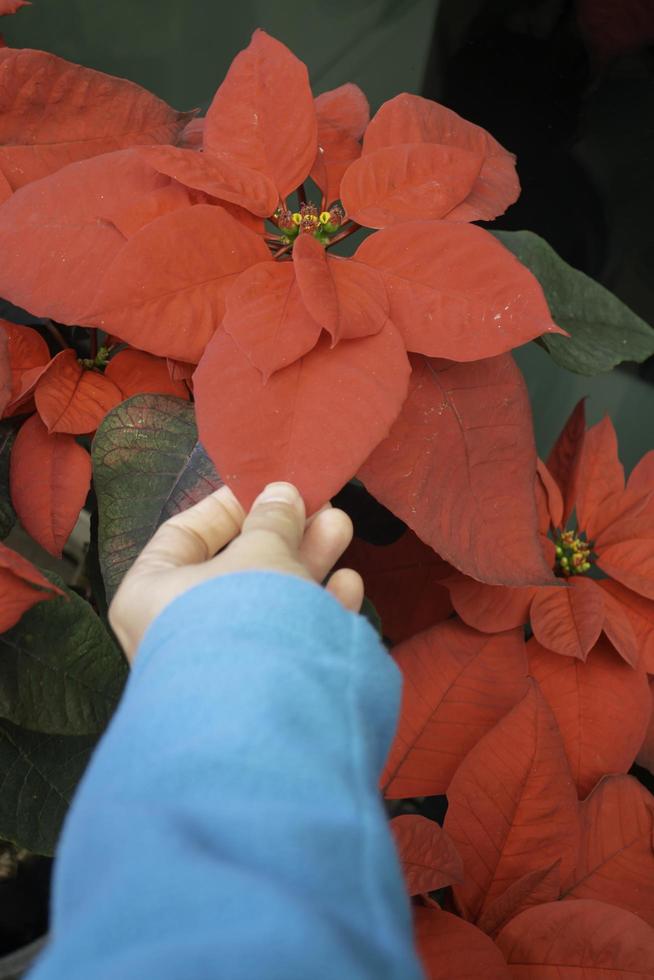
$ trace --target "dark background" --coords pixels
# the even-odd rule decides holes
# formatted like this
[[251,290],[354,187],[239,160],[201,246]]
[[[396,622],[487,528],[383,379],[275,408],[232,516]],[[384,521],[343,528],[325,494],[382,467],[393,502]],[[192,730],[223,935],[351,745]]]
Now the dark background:
[[[308,65],[316,93],[353,80],[367,93],[373,111],[385,100],[404,90],[436,99],[485,128],[517,155],[523,196],[495,226],[510,229],[526,228],[543,235],[566,260],[604,283],[647,321],[654,324],[654,0],[278,0],[239,0],[238,4],[195,0],[36,0],[13,17],[3,18],[2,29],[9,45],[41,48],[77,62],[140,82],[179,109],[206,108],[235,53],[246,45],[253,29],[260,25],[292,48]],[[557,367],[532,343],[516,353],[526,375],[532,399],[539,451],[545,454],[573,406],[581,395],[589,395],[588,412],[591,422],[609,412],[619,432],[622,459],[629,468],[654,444],[654,364],[624,368],[594,379],[581,378]]]

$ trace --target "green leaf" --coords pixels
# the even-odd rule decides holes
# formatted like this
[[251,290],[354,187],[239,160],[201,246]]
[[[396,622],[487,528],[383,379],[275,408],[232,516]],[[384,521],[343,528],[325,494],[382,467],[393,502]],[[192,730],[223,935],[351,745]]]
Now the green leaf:
[[126,662],[104,626],[87,602],[68,589],[56,575],[46,571],[47,577],[66,592],[67,598],[57,597],[45,603],[38,603],[25,613],[14,627],[0,636],[0,716],[22,727],[39,732],[71,736],[99,733],[104,729],[116,707],[128,674]]
[[11,502],[9,484],[9,469],[11,449],[19,426],[14,419],[0,420],[0,539],[6,538],[16,521],[16,516]]
[[506,247],[533,273],[542,286],[555,322],[570,334],[570,339],[555,334],[542,336],[539,340],[557,364],[576,373],[590,376],[609,371],[623,361],[642,362],[654,353],[654,330],[607,289],[589,277],[565,263],[543,239],[529,231],[494,231],[494,235]]
[[62,823],[75,789],[88,763],[92,751],[97,741],[95,737],[71,737],[31,732],[20,728],[6,721],[0,721],[0,837],[35,853],[53,855]]
[[90,510],[90,538],[85,561],[85,571],[93,598],[94,606],[104,625],[108,626],[108,605],[103,577],[101,572],[98,539],[98,517],[97,500],[94,493],[93,498],[94,503]]
[[134,396],[107,414],[95,437],[92,449],[94,480],[98,502],[100,562],[108,600],[112,598],[123,576],[159,525],[168,518],[194,504],[223,484],[197,438],[194,408],[189,402],[170,396],[146,394]]
[[375,606],[367,596],[364,596],[360,612],[360,614],[366,618],[370,624],[378,633],[380,637],[383,637],[382,620]]

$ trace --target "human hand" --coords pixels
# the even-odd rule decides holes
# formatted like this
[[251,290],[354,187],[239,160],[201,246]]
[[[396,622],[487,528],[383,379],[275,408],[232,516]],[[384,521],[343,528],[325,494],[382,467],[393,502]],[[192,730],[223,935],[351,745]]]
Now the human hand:
[[[267,486],[247,515],[229,489],[224,487],[161,525],[125,576],[109,608],[109,621],[129,660],[133,661],[141,640],[151,622],[175,599],[194,586],[211,579],[234,572],[250,570],[266,570],[284,573],[321,583],[351,541],[353,530],[349,517],[342,511],[326,506],[307,522],[303,502],[296,488],[286,483],[274,483]],[[340,569],[327,580],[326,587],[348,610],[359,611],[363,599],[363,583],[359,574],[351,569]]]

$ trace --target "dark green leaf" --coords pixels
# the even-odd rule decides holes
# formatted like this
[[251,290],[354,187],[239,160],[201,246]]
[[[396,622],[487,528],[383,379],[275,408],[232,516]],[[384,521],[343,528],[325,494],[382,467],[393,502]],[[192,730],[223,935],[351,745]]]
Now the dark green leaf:
[[570,339],[554,334],[544,335],[540,340],[555,362],[568,370],[585,375],[594,375],[608,371],[623,361],[642,362],[654,353],[654,330],[607,289],[589,277],[565,263],[543,239],[529,231],[494,231],[494,235],[526,266],[531,270],[542,286],[555,322],[570,334]]
[[19,426],[14,419],[0,420],[0,539],[5,539],[10,532],[16,520],[16,516],[11,502],[9,484],[9,469],[11,449]]
[[93,472],[99,512],[99,542],[100,562],[108,599],[112,598],[123,576],[156,529],[163,521],[197,502],[223,484],[197,438],[194,408],[189,402],[170,396],[144,394],[129,399],[107,414],[93,441]]
[[375,630],[379,633],[380,637],[383,637],[383,632],[381,618],[375,606],[367,596],[364,596],[363,602],[361,607],[360,614],[364,616]]
[[31,732],[20,728],[6,721],[0,721],[0,837],[35,853],[50,855],[54,852],[60,829],[74,791],[84,771],[96,742],[94,737],[71,737]]
[[26,612],[14,627],[0,636],[0,717],[26,728],[39,732],[71,736],[98,733],[103,730],[115,709],[127,676],[126,662],[104,626],[86,601],[67,589],[62,581],[50,571],[46,576],[67,592],[67,598],[57,597],[45,603],[39,603]]
[[106,596],[105,587],[100,566],[100,561],[98,541],[98,517],[97,500],[94,495],[94,502],[90,512],[90,538],[85,561],[85,570],[93,598],[95,608],[104,624],[108,625],[108,604]]

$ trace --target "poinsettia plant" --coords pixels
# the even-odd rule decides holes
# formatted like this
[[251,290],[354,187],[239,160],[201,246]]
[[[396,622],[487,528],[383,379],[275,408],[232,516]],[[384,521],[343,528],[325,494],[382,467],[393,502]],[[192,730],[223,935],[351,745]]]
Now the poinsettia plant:
[[[599,285],[568,266],[531,232],[492,233],[480,225],[503,213],[520,194],[515,158],[488,133],[435,102],[405,92],[381,106],[371,118],[365,95],[352,83],[314,97],[305,66],[279,41],[260,31],[234,60],[204,119],[176,111],[139,87],[37,51],[0,49],[0,294],[8,303],[0,327],[0,529],[5,540],[16,521],[50,555],[60,556],[83,507],[92,515],[86,574],[76,592],[0,543],[0,766],[4,775],[0,835],[38,852],[52,853],[71,792],[120,695],[127,669],[106,625],[106,603],[159,523],[225,482],[247,507],[266,481],[285,479],[298,485],[311,513],[331,499],[351,511],[358,534],[343,560],[363,572],[378,624],[406,678],[401,720],[382,780],[393,822],[415,909],[420,948],[431,977],[511,976],[512,964],[557,964],[625,969],[636,945],[649,964],[654,956],[652,797],[628,772],[636,758],[650,766],[654,616],[654,468],[649,454],[625,482],[610,421],[587,430],[581,404],[545,464],[536,455],[527,389],[510,351],[533,340],[568,369],[590,374],[654,354],[654,331]],[[426,813],[434,796],[449,801],[444,829]]]

